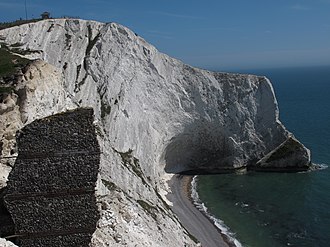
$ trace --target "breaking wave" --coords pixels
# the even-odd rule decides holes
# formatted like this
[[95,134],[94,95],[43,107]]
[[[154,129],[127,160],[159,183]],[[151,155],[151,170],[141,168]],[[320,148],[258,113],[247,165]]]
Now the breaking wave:
[[320,164],[315,164],[319,170],[323,170],[328,168],[329,166],[326,164],[322,163]]
[[220,229],[221,233],[227,237],[228,241],[235,245],[237,247],[243,247],[241,243],[234,237],[235,235],[234,233],[230,231],[229,227],[226,226],[223,221],[217,218],[210,213],[205,205],[200,199],[197,190],[197,176],[194,176],[191,183],[191,197],[196,208],[202,212],[210,219],[211,219],[215,226],[219,229]]

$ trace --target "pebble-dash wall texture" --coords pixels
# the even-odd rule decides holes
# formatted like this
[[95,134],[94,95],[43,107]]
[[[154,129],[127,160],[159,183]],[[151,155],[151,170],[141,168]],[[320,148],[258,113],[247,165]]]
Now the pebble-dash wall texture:
[[14,224],[10,215],[7,209],[4,204],[3,198],[6,193],[6,188],[2,188],[1,190],[0,188],[0,236],[1,238],[10,236],[14,235]]
[[79,109],[74,111],[59,114],[35,121],[22,129],[18,136],[18,157],[9,178],[5,200],[6,205],[15,223],[15,232],[18,236],[18,245],[24,247],[54,246],[58,247],[75,246],[88,246],[92,235],[95,230],[99,214],[96,206],[95,189],[100,159],[100,153],[93,123],[93,109]]

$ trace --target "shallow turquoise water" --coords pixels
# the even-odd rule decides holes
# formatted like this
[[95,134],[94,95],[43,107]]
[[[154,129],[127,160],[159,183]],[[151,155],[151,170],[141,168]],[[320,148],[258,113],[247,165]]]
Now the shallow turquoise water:
[[[266,173],[250,173],[246,175],[221,175],[199,176],[197,189],[201,200],[205,203],[211,213],[223,220],[244,246],[259,247],[276,246],[295,246],[326,247],[330,246],[330,168],[316,172],[288,174]],[[314,163],[322,164],[330,164],[330,67],[320,68],[282,69],[251,71],[256,74],[264,74],[271,79],[279,103],[281,120],[291,132],[312,151],[312,159]]]

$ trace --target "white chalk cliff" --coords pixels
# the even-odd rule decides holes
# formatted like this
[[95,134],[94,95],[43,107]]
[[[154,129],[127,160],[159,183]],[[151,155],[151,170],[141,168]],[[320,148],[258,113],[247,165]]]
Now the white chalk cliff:
[[[0,31],[1,42],[28,51],[24,56],[34,61],[20,78],[16,88],[16,94],[12,93],[2,107],[0,127],[2,142],[2,156],[14,155],[15,131],[36,119],[79,107],[93,107],[102,155],[97,191],[101,217],[92,240],[92,246],[191,246],[195,245],[161,197],[167,189],[165,181],[166,173],[189,172],[219,172],[247,167],[259,170],[304,170],[310,166],[310,152],[290,134],[280,122],[277,103],[272,86],[267,78],[260,76],[210,72],[192,67],[157,51],[154,47],[128,29],[118,24],[79,20],[56,19],[27,24]],[[1,160],[0,173],[0,187],[4,186],[13,161]]]

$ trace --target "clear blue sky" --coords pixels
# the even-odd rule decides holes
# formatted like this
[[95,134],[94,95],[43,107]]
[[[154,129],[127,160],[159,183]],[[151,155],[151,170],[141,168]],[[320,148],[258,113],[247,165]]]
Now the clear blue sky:
[[[330,0],[170,0],[59,0],[53,1],[47,0],[26,0],[28,17],[38,17],[44,11],[49,11],[53,17],[70,16],[77,16],[83,19],[91,19],[106,22],[115,22],[125,25],[154,45],[161,51],[192,65],[199,67],[218,70],[275,67],[322,65],[330,65]],[[0,21],[10,21],[21,18],[25,18],[24,0],[0,0]]]

